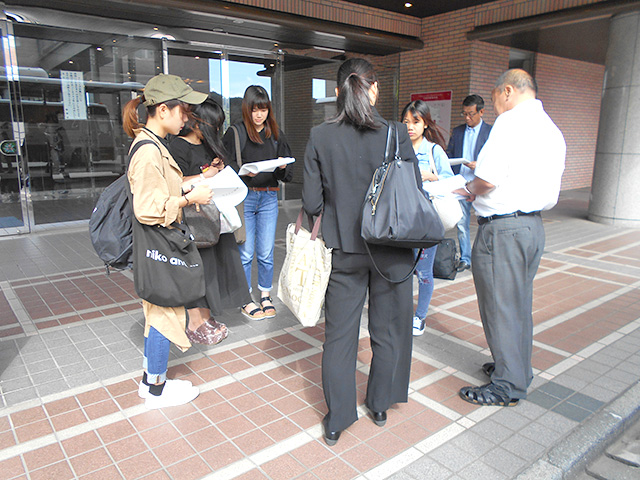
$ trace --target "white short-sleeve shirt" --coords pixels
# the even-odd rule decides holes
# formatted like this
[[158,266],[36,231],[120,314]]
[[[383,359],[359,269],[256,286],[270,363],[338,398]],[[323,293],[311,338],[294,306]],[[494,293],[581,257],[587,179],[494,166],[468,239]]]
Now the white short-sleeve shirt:
[[475,175],[495,186],[494,190],[484,195],[478,195],[473,203],[474,208],[478,216],[504,215],[518,211],[529,212],[550,209],[557,203],[560,189],[561,179],[565,164],[566,144],[561,132],[544,110],[541,102],[535,98],[523,102],[498,116],[487,140],[478,156]]

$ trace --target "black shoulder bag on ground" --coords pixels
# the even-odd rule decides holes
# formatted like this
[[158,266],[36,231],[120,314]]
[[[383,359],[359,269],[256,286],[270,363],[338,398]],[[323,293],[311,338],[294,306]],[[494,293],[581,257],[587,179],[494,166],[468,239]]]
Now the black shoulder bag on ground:
[[[394,122],[389,122],[389,126],[383,163],[375,171],[364,201],[362,215],[361,235],[369,252],[368,243],[404,248],[428,248],[438,244],[444,237],[444,228],[438,215],[431,202],[416,180],[413,162],[405,161],[400,157],[397,127]],[[393,283],[401,283],[410,277],[415,267],[401,280],[392,280],[383,275],[378,269],[374,262],[374,266],[385,279]],[[392,133],[395,138],[395,154],[391,156]]]
[[453,280],[456,278],[457,270],[456,271],[457,257],[456,244],[454,239],[449,238],[445,238],[442,242],[438,244],[434,261],[433,270],[433,277],[442,279]]

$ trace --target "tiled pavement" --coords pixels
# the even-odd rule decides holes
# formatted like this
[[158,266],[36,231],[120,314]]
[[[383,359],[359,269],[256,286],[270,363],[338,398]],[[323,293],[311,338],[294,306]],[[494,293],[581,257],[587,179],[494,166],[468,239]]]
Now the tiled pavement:
[[[639,381],[640,357],[640,231],[586,222],[586,192],[563,192],[560,206],[544,215],[548,246],[536,280],[534,305],[535,337],[533,361],[536,375],[528,400],[513,408],[474,407],[456,397],[460,385],[485,383],[480,367],[488,358],[469,271],[452,282],[437,281],[425,335],[414,340],[410,401],[393,408],[383,429],[363,417],[345,432],[336,446],[330,449],[322,442],[320,421],[326,410],[319,376],[323,327],[301,328],[282,306],[276,319],[251,324],[233,310],[218,319],[228,324],[231,334],[222,344],[210,348],[196,347],[183,354],[172,349],[170,363],[173,376],[191,379],[203,392],[191,405],[148,412],[136,394],[140,371],[143,320],[129,272],[106,276],[90,245],[85,223],[67,230],[46,230],[29,236],[0,239],[0,479],[28,479],[200,479],[416,479],[515,478]],[[366,327],[361,334],[358,379],[361,406],[371,352]],[[284,256],[283,228],[297,213],[296,206],[282,208],[276,259],[279,266]]]

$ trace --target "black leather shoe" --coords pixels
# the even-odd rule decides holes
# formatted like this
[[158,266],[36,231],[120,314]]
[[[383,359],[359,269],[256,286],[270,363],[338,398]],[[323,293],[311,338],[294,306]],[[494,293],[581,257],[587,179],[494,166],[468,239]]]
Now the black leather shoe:
[[383,427],[386,423],[387,419],[387,415],[386,411],[379,412],[375,412],[371,411],[372,418],[374,422],[377,426]]
[[332,446],[334,446],[337,442],[341,434],[341,431],[329,432],[325,431],[324,435],[324,439],[327,445]]
[[456,270],[457,272],[461,272],[471,268],[470,264],[469,264],[465,262],[460,262],[457,267]]

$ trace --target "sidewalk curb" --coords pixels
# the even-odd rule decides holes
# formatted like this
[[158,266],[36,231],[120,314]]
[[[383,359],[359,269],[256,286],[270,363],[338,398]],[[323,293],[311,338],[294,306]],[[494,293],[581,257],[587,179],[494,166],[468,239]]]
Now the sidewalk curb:
[[608,405],[551,449],[523,472],[515,478],[519,480],[538,480],[542,478],[549,480],[564,480],[572,478],[585,468],[589,462],[597,457],[633,423],[640,418],[640,380],[621,394]]

